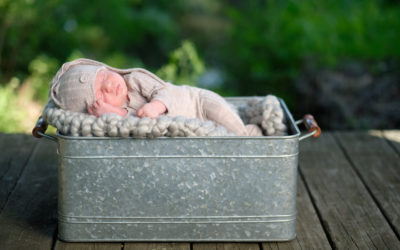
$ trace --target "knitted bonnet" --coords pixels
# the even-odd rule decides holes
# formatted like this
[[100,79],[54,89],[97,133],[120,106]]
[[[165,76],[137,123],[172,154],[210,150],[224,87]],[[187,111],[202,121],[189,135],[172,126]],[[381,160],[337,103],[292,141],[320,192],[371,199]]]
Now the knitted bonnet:
[[68,63],[63,65],[54,78],[51,84],[50,95],[56,105],[62,109],[77,112],[86,112],[86,104],[92,105],[95,101],[94,84],[98,71],[104,67],[99,65],[95,65],[75,64]]

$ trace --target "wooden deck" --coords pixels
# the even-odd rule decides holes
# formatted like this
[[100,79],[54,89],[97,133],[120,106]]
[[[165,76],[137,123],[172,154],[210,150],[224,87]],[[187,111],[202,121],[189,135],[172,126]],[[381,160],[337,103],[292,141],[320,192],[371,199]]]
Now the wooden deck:
[[126,242],[114,243],[66,243],[57,239],[57,166],[56,143],[43,139],[35,139],[29,135],[16,135],[0,134],[0,250],[17,249],[75,249],[183,249],[191,250],[224,249],[400,249],[399,235],[400,231],[400,130],[394,131],[343,132],[325,132],[319,139],[307,139],[300,143],[297,213],[296,239],[288,242],[276,243],[133,243]]

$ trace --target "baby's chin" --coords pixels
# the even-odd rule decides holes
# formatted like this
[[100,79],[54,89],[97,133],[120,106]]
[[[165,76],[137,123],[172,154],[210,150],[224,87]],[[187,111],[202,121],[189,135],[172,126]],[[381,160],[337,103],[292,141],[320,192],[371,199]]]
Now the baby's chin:
[[114,104],[114,106],[120,107],[125,106],[128,102],[129,100],[127,96],[126,98],[122,99],[117,103]]

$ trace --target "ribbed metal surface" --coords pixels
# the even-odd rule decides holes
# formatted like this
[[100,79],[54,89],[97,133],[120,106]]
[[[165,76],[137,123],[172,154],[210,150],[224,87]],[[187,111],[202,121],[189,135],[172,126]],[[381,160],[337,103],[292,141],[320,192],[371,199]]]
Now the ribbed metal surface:
[[87,138],[67,137],[58,135],[59,169],[59,237],[67,241],[264,241],[287,240],[295,238],[296,204],[296,187],[299,131],[286,107],[284,106],[288,121],[291,135],[278,137],[199,137],[144,139],[98,138]]

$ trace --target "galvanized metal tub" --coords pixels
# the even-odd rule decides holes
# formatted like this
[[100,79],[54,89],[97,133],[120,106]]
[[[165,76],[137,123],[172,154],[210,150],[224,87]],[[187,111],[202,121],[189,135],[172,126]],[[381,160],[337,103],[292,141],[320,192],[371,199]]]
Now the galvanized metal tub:
[[[285,136],[243,137],[190,137],[143,139],[99,137],[72,137],[59,134],[54,138],[41,134],[57,141],[59,160],[58,214],[58,226],[59,238],[66,241],[246,241],[285,241],[295,238],[296,208],[296,189],[299,140],[311,136],[314,132],[302,137],[296,123],[282,100],[280,100],[288,121],[289,135]],[[238,105],[247,98],[227,98],[231,102]]]

